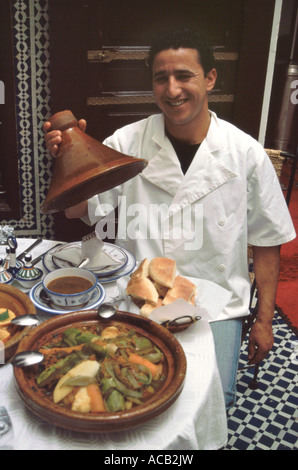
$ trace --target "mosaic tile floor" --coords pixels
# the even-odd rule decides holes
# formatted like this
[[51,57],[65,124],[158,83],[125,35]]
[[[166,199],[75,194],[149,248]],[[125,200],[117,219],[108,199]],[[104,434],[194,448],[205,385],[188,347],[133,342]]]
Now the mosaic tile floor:
[[[238,397],[236,405],[230,412],[228,423],[229,433],[229,440],[225,450],[297,450],[298,446],[298,389],[297,385],[298,353],[298,338],[288,327],[276,313],[274,321],[274,329],[275,345],[267,359],[263,362],[258,375],[258,390],[251,390],[248,385],[253,376],[253,369],[238,370]],[[243,344],[239,369],[245,365],[245,361],[247,345]]]

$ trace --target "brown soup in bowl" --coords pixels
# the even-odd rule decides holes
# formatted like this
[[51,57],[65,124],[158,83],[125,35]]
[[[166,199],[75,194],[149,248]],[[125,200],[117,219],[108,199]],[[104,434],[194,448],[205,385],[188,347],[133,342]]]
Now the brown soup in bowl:
[[55,293],[62,294],[74,294],[86,291],[91,288],[93,284],[88,279],[77,276],[64,276],[53,280],[47,285],[47,289]]

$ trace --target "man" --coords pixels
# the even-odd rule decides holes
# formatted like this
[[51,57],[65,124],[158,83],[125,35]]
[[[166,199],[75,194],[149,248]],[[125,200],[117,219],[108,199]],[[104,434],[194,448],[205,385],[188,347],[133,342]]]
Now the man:
[[[248,358],[251,364],[261,361],[273,346],[272,323],[279,270],[279,246],[295,238],[295,232],[274,170],[264,150],[256,141],[230,124],[217,118],[208,108],[208,94],[214,87],[217,75],[211,52],[199,35],[188,30],[166,32],[152,46],[148,62],[151,67],[155,100],[162,113],[120,129],[103,143],[124,153],[149,160],[148,166],[141,174],[124,184],[67,210],[66,217],[78,217],[93,225],[118,205],[119,221],[116,243],[132,251],[139,261],[145,257],[166,256],[175,259],[180,274],[212,281],[232,292],[231,300],[219,317],[211,325],[214,336],[217,359],[228,409],[234,404],[236,375],[240,346],[242,317],[248,314],[250,291],[247,263],[247,243],[253,244],[254,265],[259,297],[258,317],[250,332]],[[60,133],[49,129],[49,123],[44,123],[48,149],[54,156],[60,141]],[[85,130],[86,122],[81,119],[80,126]]]

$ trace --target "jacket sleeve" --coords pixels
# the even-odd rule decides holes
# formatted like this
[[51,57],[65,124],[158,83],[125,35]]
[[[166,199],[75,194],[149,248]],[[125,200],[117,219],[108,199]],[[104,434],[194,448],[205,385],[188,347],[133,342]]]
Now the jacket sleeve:
[[280,184],[273,166],[268,156],[264,150],[259,150],[257,156],[257,161],[254,169],[248,181],[247,192],[248,228],[248,243],[257,246],[271,246],[280,245],[294,239],[296,235],[290,214]]

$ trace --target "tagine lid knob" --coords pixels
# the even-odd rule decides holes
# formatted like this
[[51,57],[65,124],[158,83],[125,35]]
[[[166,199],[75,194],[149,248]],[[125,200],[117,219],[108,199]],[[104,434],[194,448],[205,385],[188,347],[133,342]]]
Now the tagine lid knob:
[[51,124],[51,130],[58,130],[62,131],[68,128],[74,127],[78,126],[78,122],[76,118],[73,113],[69,110],[66,110],[58,112],[49,118],[48,120]]
[[32,255],[30,254],[26,254],[25,257],[25,263],[23,267],[18,271],[17,275],[17,279],[20,280],[35,280],[39,279],[42,275],[43,274],[42,270],[32,265]]

